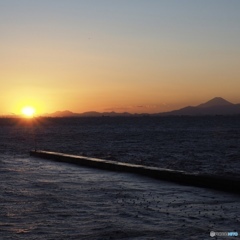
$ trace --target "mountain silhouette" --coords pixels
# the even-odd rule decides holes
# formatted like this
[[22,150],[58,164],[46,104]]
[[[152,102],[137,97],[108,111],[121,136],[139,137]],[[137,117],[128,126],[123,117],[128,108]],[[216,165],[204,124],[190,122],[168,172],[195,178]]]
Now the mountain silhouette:
[[205,103],[199,105],[196,107],[202,108],[215,107],[224,106],[228,107],[226,106],[233,106],[234,104],[220,97],[216,97],[210,100]]
[[131,116],[132,114],[125,112],[121,113],[117,113],[112,111],[113,112],[100,112],[92,111],[81,113],[76,113],[66,110],[64,111],[57,111],[53,113],[48,114],[44,114],[43,116],[50,117],[99,117],[106,116],[110,117],[119,116]]
[[106,116],[104,117],[131,116],[153,116],[184,115],[197,115],[195,116],[202,115],[240,115],[240,104],[234,104],[220,97],[216,97],[206,102],[196,106],[189,106],[176,110],[168,112],[159,113],[153,114],[149,114],[145,113],[141,114],[133,114],[126,112],[121,113],[111,112],[100,112],[92,111],[81,113],[75,113],[67,110],[63,111],[58,111],[50,114],[46,114],[43,116],[50,117],[99,117]]
[[240,104],[234,104],[220,97],[216,97],[208,101],[197,106],[190,106],[182,108],[178,110],[176,110],[169,112],[160,113],[159,115],[236,115],[240,114]]

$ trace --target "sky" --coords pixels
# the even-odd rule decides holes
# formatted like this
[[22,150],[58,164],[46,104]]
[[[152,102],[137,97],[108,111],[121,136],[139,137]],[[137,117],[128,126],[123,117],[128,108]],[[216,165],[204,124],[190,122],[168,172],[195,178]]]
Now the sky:
[[75,112],[98,111],[108,111],[140,113],[145,112],[151,113],[168,111],[191,105],[197,105],[214,97],[222,97],[234,103],[240,103],[240,0],[78,0],[0,0],[0,115],[9,114],[19,114],[25,105],[35,106],[37,114],[49,113],[61,110],[69,110]]

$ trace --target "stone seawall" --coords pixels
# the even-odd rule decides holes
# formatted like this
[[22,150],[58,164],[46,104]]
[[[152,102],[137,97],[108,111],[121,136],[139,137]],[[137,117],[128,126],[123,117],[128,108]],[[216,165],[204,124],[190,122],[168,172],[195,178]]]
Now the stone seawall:
[[217,176],[196,174],[194,173],[189,173],[182,171],[168,169],[139,165],[119,162],[88,157],[73,155],[66,154],[55,152],[44,151],[36,150],[38,151],[32,150],[34,151],[30,151],[30,155],[36,157],[53,160],[53,161],[69,163],[78,165],[83,166],[114,171],[135,173],[138,174],[157,179],[169,181],[187,185],[191,185],[200,187],[209,188],[236,193],[240,194],[240,181],[235,179],[219,177]]

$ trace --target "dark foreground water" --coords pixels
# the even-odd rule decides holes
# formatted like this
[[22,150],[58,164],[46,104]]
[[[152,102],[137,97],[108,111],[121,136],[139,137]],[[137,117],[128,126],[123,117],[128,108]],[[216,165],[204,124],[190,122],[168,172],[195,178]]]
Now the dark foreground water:
[[134,239],[209,239],[210,231],[221,232],[240,231],[240,196],[212,190],[174,184],[129,174],[110,172],[79,167],[72,165],[33,158],[29,157],[29,150],[35,147],[39,149],[83,155],[120,161],[212,174],[229,176],[239,178],[240,162],[240,117],[175,117],[153,118],[149,117],[131,118],[106,118],[61,119],[39,119],[32,121],[0,120],[0,239]]
[[223,232],[236,231],[240,232],[240,196],[228,194],[211,190],[179,185],[150,179],[132,174],[118,173],[79,167],[69,164],[51,162],[46,160],[31,158],[7,158],[2,157],[0,164],[0,189],[1,193],[0,200],[0,239],[62,239],[81,239],[97,240],[118,239],[182,239],[210,239],[209,231]]

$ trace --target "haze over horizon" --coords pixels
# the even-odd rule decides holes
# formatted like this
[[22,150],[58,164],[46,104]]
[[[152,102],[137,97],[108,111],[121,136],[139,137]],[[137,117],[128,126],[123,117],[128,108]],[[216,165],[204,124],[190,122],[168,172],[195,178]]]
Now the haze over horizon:
[[114,1],[106,0],[99,1],[75,0],[42,1],[18,0],[1,0],[0,5],[0,71],[1,85],[0,94],[1,98],[0,115],[13,113],[18,115],[24,106],[30,105],[35,107],[38,114],[66,109],[78,113],[92,111],[104,112],[108,111],[138,113],[154,113],[175,110],[189,105],[193,106],[206,101],[216,96],[220,96],[235,104],[240,102],[239,90],[240,86],[239,78],[240,74],[240,1],[234,0],[191,1],[187,0],[165,0],[161,1],[149,0]]
[[[178,109],[175,109],[171,111],[165,112],[159,112],[156,114],[161,113],[171,113],[177,111],[181,111],[181,110],[189,107],[194,108],[199,108],[199,107],[204,109],[209,108],[213,109],[215,107],[219,108],[220,107],[227,107],[223,109],[225,110],[229,108],[229,107],[236,106],[239,108],[239,112],[237,112],[238,115],[240,112],[240,103],[234,104],[223,98],[219,97],[215,97],[205,102],[199,104],[195,106],[186,106],[182,108]],[[64,115],[66,116],[72,113],[73,114],[83,114],[100,113],[118,113],[127,114],[130,112],[118,112],[112,111],[98,112],[94,111],[78,112],[79,113],[70,111],[67,109],[63,110],[59,110],[52,113],[46,113],[42,115],[54,114],[58,114],[59,116]],[[231,113],[234,114],[236,114],[235,113]],[[147,113],[142,113],[145,114]],[[221,109],[220,110],[221,112]]]
[[59,110],[49,113],[36,114],[33,109],[26,107],[23,112],[23,114],[17,115],[19,114],[1,115],[0,114],[0,118],[13,117],[23,117],[27,118],[38,117],[92,117],[113,116],[111,117],[118,116],[140,116],[144,115],[155,116],[185,116],[183,115],[192,116],[201,116],[232,115],[240,115],[240,103],[235,104],[221,97],[215,97],[207,101],[193,106],[185,106],[182,108],[163,112],[153,113],[133,113],[127,112],[105,111],[101,112],[93,111],[77,112],[73,112],[67,109],[63,110]]

